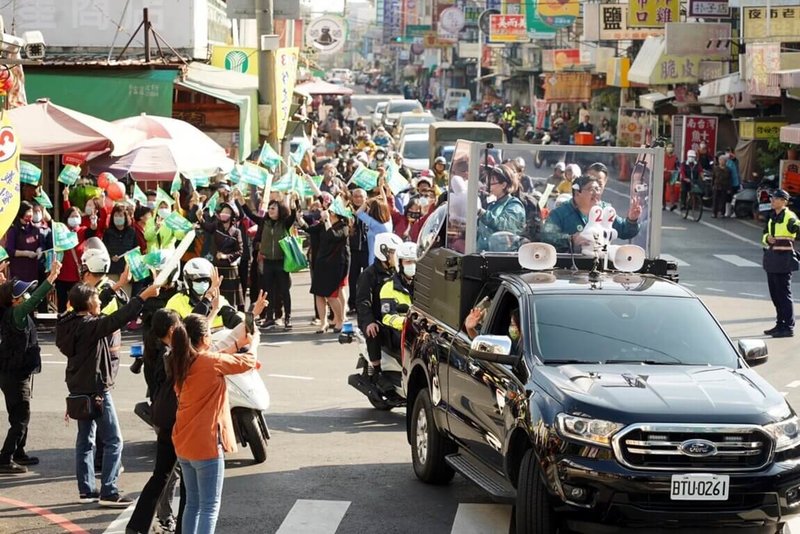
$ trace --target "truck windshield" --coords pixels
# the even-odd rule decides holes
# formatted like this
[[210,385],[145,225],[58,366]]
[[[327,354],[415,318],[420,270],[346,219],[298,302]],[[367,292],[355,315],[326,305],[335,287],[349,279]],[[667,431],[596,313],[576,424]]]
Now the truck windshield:
[[532,350],[544,363],[568,361],[612,364],[616,362],[673,365],[708,365],[738,367],[738,356],[721,329],[710,314],[697,299],[689,298],[613,294],[571,295],[540,295],[533,300],[529,330]]

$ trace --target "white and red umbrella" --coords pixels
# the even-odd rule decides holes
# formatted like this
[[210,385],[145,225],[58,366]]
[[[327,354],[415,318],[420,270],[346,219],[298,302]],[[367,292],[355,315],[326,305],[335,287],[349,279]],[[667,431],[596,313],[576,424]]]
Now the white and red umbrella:
[[322,80],[316,80],[300,84],[295,87],[295,91],[301,94],[312,95],[351,95],[355,92],[347,87],[330,83]]

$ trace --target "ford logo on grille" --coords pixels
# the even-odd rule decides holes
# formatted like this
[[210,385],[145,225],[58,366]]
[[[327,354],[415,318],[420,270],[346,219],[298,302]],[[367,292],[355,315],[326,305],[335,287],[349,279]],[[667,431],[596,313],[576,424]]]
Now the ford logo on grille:
[[682,454],[692,457],[707,457],[717,454],[717,448],[715,444],[709,441],[701,439],[690,439],[681,443],[678,448]]

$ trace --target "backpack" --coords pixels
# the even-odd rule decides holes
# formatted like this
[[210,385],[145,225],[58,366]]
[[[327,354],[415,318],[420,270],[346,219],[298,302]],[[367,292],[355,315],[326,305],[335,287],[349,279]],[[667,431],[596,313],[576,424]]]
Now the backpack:
[[539,241],[542,227],[542,215],[538,200],[532,193],[520,192],[518,197],[525,207],[526,217],[525,225],[522,232],[521,237],[531,242]]

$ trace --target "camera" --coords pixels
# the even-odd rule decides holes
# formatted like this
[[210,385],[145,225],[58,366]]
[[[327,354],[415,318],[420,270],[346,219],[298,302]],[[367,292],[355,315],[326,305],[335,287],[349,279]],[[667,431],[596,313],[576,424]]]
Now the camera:
[[29,59],[34,60],[40,60],[44,58],[46,48],[43,35],[40,31],[26,31],[23,35],[25,56]]

